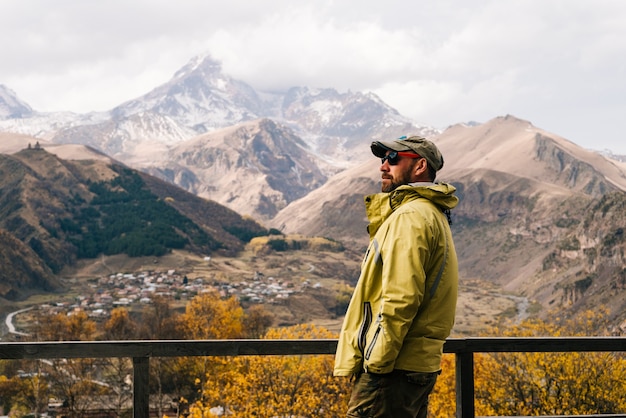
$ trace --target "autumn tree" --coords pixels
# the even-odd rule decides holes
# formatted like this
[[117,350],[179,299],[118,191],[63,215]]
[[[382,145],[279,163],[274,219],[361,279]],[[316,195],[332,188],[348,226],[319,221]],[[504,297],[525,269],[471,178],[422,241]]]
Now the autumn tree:
[[433,417],[451,417],[455,415],[456,407],[456,393],[455,388],[456,384],[455,363],[455,356],[452,354],[444,354],[442,357],[441,368],[442,366],[441,374],[438,376],[436,384],[429,398],[429,405],[428,407],[429,415]]
[[[233,359],[230,366],[220,380],[204,386],[201,399],[191,407],[192,417],[205,417],[214,407],[234,417],[264,417],[287,416],[312,417],[330,417],[345,416],[351,383],[349,379],[333,377],[334,356],[330,355],[300,355],[298,356],[240,356]],[[330,331],[311,325],[298,325],[293,327],[269,330],[264,339],[314,339],[337,338]],[[208,376],[207,380],[216,379]]]
[[231,297],[227,299],[221,299],[217,291],[208,291],[195,297],[188,303],[184,314],[180,315],[178,325],[185,338],[198,340],[209,339],[219,339],[240,338],[243,334],[243,326],[242,322],[244,315],[243,309],[235,297]]
[[[29,371],[9,378],[9,384],[5,379],[3,389],[19,388],[19,397],[9,396],[14,403],[11,410],[16,414],[23,410],[32,411],[37,414],[47,409],[48,398],[52,396],[67,400],[71,414],[78,414],[81,405],[88,403],[91,398],[88,387],[92,387],[88,376],[94,360],[90,359],[70,360],[57,359],[30,361],[24,364],[24,369]],[[95,323],[89,319],[85,312],[80,311],[69,315],[62,313],[51,315],[41,314],[35,317],[34,336],[36,340],[51,341],[60,341],[93,339],[96,329]]]
[[45,376],[39,373],[33,373],[30,377],[16,375],[10,378],[4,375],[0,375],[0,407],[6,411],[35,411],[35,413],[40,413],[47,410],[48,396],[48,388]]
[[[543,353],[522,352],[518,353],[475,353],[474,358],[475,411],[477,415],[484,416],[578,415],[625,413],[626,406],[626,359],[623,353],[582,352],[562,353]],[[569,319],[553,317],[554,323],[549,323],[536,319],[530,319],[518,324],[511,324],[504,329],[493,329],[490,336],[519,337],[554,337],[599,335],[598,330],[609,330],[608,313],[603,307],[595,311],[588,311]],[[455,410],[454,377],[454,355],[444,355],[441,373],[430,400],[430,413],[434,416],[452,416]]]
[[[481,356],[485,376],[476,381],[477,414],[513,415],[581,415],[621,413],[626,412],[626,399],[623,395],[626,391],[626,358],[623,353],[585,352],[559,353],[503,353]],[[595,311],[587,311],[569,319],[559,321],[559,318],[553,318],[562,325],[553,325],[540,320],[528,320],[520,324],[509,327],[499,334],[510,337],[535,337],[550,336],[557,337],[598,335],[598,330],[608,330],[607,320],[609,316],[606,309],[600,307]]]
[[[64,401],[67,408],[67,416],[72,417],[78,417],[84,415],[85,411],[89,409],[97,397],[105,393],[104,387],[99,381],[101,369],[97,367],[98,359],[84,358],[82,359],[55,359],[44,363],[50,385],[50,394],[55,397]],[[96,325],[83,310],[69,314],[41,315],[37,318],[36,334],[41,340],[56,341],[71,341],[94,340],[96,333]]]
[[127,309],[123,308],[116,308],[111,311],[111,315],[104,325],[104,340],[127,340],[136,338],[137,334],[137,325],[131,318]]
[[264,335],[272,324],[274,319],[272,314],[261,305],[254,305],[246,310],[243,320],[243,335],[247,338],[259,338]]
[[[222,299],[216,290],[202,293],[195,297],[187,304],[185,312],[178,317],[178,329],[188,339],[200,340],[213,339],[226,339],[241,338],[243,334],[243,324],[244,312],[236,297]],[[202,398],[210,386],[227,384],[223,379],[227,379],[225,372],[229,369],[232,359],[225,357],[195,357],[179,359],[177,365],[177,374],[184,377],[178,380],[179,395],[186,399],[195,400],[198,396]],[[189,377],[196,377],[191,381]]]

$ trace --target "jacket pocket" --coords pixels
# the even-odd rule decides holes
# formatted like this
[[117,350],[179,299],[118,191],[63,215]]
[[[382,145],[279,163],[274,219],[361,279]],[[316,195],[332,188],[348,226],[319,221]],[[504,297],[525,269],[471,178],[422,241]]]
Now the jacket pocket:
[[359,329],[357,346],[363,355],[367,342],[366,338],[372,319],[372,315],[371,306],[370,302],[363,302],[363,310],[362,314],[363,318]]
[[366,360],[370,360],[369,359],[379,337],[382,327],[379,323],[375,331],[371,341],[364,356]]

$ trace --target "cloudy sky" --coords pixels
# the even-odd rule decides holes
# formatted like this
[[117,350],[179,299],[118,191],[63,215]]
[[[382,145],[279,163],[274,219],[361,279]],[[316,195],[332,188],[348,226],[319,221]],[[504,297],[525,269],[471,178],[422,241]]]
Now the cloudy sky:
[[483,122],[509,113],[588,148],[626,154],[626,139],[622,130],[626,114],[626,0],[441,0],[437,1],[379,0],[231,0],[227,1],[203,0],[0,0],[0,81],[38,111],[76,111],[106,110],[145,93],[168,80],[194,56],[209,54],[222,63],[224,72],[261,90],[279,90],[294,86],[331,87],[341,91],[371,91],[406,116],[420,124],[443,128],[455,123],[470,121]]

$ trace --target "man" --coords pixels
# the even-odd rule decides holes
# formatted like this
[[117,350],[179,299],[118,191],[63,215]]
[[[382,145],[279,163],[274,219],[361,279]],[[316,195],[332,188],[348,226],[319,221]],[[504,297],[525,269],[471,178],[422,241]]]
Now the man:
[[372,142],[371,147],[373,154],[381,159],[382,193],[366,196],[365,201],[369,224],[370,243],[361,266],[361,273],[344,320],[337,349],[334,372],[335,376],[353,376],[355,381],[348,407],[348,417],[426,417],[428,399],[441,369],[442,347],[454,324],[458,281],[458,263],[449,224],[449,212],[458,202],[453,185],[433,183],[437,173],[443,166],[443,157],[433,142],[417,136],[385,142]]

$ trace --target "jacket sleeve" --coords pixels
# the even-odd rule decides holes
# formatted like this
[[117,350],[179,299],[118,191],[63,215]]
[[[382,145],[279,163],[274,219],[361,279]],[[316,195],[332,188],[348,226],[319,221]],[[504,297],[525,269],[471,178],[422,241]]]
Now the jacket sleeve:
[[418,211],[397,213],[393,222],[389,222],[382,238],[381,253],[383,263],[382,270],[382,299],[379,312],[374,312],[375,322],[371,328],[367,340],[370,344],[365,353],[365,366],[368,371],[376,373],[387,373],[392,371],[405,337],[419,309],[425,295],[425,268],[430,252],[430,243],[433,232],[428,223]]

